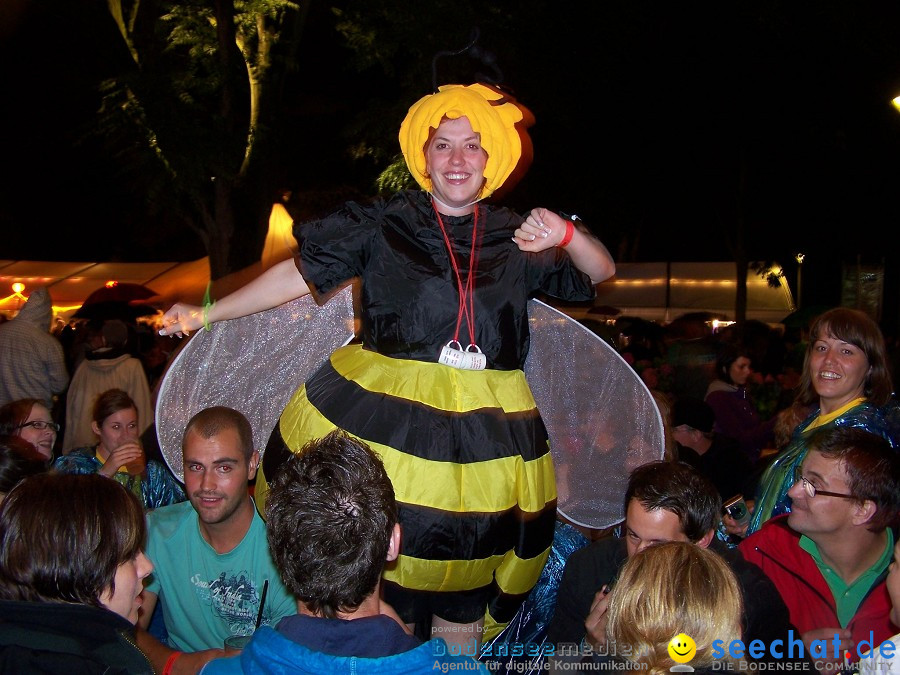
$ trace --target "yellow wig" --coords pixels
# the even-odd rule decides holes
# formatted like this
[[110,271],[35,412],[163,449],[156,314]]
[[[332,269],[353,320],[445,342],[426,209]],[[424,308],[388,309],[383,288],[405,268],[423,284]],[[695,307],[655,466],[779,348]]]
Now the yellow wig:
[[501,187],[516,167],[522,155],[522,142],[516,124],[524,119],[527,125],[532,121],[531,114],[507,94],[482,84],[466,85],[443,85],[437,93],[426,95],[412,105],[400,128],[399,137],[401,149],[411,174],[423,189],[430,192],[433,186],[426,170],[425,146],[431,130],[437,128],[444,117],[449,119],[468,118],[473,130],[480,134],[481,144],[488,156],[484,173],[485,183],[479,198],[485,198]]

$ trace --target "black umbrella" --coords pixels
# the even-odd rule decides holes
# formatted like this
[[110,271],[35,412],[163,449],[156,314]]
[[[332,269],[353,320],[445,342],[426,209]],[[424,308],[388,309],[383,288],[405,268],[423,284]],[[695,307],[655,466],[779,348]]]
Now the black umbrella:
[[587,312],[588,315],[596,315],[612,317],[621,314],[621,309],[608,305],[592,306]]
[[72,318],[95,319],[114,319],[133,320],[139,317],[156,314],[159,310],[148,301],[157,296],[156,292],[142,284],[112,282],[92,292]]

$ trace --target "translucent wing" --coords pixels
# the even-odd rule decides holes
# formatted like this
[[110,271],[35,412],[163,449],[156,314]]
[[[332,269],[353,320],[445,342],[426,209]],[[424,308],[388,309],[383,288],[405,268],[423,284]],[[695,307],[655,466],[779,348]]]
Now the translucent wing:
[[269,310],[238,319],[216,323],[209,332],[201,329],[194,334],[170,365],[163,380],[157,398],[156,425],[161,451],[173,473],[183,481],[181,442],[185,426],[194,414],[210,406],[226,405],[242,412],[251,423],[255,448],[262,452],[283,409],[296,389],[339,347],[349,342],[353,336],[353,307],[351,287],[347,286],[321,307],[309,295]]
[[623,520],[623,499],[630,470],[647,462],[662,459],[664,452],[663,424],[658,406],[643,381],[615,350],[593,332],[561,312],[537,300],[530,300],[529,309],[531,345],[525,368],[526,376],[548,431],[557,475],[558,510],[565,518],[581,526],[603,529]]

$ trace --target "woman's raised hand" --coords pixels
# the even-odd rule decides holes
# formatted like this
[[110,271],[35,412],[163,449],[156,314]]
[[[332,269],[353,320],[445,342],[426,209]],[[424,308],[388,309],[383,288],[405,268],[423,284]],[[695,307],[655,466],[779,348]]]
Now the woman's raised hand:
[[163,326],[159,331],[160,336],[170,336],[175,335],[179,337],[190,335],[191,332],[204,326],[202,307],[198,306],[180,303],[175,303],[163,316]]
[[108,477],[112,477],[120,468],[143,457],[144,452],[140,444],[135,441],[130,441],[111,451],[104,464],[98,472]]
[[522,251],[537,252],[557,245],[565,235],[566,229],[566,221],[557,214],[544,208],[536,208],[531,211],[523,223],[515,231],[513,240]]

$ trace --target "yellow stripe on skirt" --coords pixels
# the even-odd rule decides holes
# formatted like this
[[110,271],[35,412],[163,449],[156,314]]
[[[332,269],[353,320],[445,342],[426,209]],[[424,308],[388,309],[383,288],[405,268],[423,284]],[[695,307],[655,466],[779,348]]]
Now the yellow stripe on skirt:
[[[285,409],[272,439],[278,435],[292,452],[338,427],[368,443],[382,458],[398,499],[403,536],[398,564],[385,571],[385,578],[411,590],[455,591],[479,588],[494,583],[500,595],[524,595],[534,586],[548,557],[554,529],[556,492],[553,465],[544,426],[522,371],[462,371],[438,364],[389,358],[363,349],[359,344],[339,348],[328,361],[292,398]],[[263,514],[267,485],[261,470],[256,483],[257,504]]]

